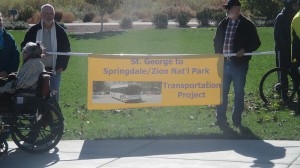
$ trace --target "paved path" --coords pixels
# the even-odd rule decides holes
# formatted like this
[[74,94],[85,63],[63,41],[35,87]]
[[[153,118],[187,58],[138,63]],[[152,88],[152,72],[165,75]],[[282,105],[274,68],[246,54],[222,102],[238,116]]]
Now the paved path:
[[[99,32],[100,30],[100,23],[65,23],[66,29],[67,27],[66,31],[72,33],[88,33]],[[120,27],[118,22],[111,22],[107,23],[104,23],[103,30],[104,31],[118,31],[122,30]],[[133,22],[133,28],[136,29],[154,28],[152,22]],[[168,24],[168,28],[174,28],[178,27],[178,23],[177,22],[169,21]],[[188,26],[193,27],[197,27],[199,24],[195,21],[190,21],[188,24]]]
[[197,168],[201,167],[206,168],[243,168],[248,167],[271,168],[300,168],[300,141],[275,141],[271,140],[267,141],[257,140],[211,140],[189,139],[187,140],[111,140],[91,141],[75,140],[69,141],[63,140],[58,144],[56,149],[45,154],[29,154],[16,148],[13,142],[9,142],[10,147],[8,155],[4,156],[0,159],[0,168],[40,168],[44,167],[57,168]]

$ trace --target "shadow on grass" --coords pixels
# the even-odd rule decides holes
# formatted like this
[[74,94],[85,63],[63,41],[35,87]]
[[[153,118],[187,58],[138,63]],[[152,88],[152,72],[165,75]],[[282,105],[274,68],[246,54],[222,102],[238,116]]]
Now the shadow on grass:
[[78,34],[72,34],[68,36],[76,40],[93,39],[97,40],[101,40],[106,38],[111,37],[118,35],[121,35],[127,32],[124,31],[108,31],[104,32],[98,32],[94,33]]
[[[192,139],[218,139],[222,140],[222,139],[241,140],[262,140],[261,138],[256,135],[247,127],[244,126],[238,129],[228,128],[224,131],[220,131],[220,133],[202,134],[194,135],[189,134],[185,134],[175,135],[171,134],[160,136],[152,136],[132,137],[126,137],[114,138],[114,140],[128,140],[143,139],[141,140],[148,139],[166,139],[164,140],[171,139],[175,140]],[[96,140],[108,140],[106,139],[93,139]]]

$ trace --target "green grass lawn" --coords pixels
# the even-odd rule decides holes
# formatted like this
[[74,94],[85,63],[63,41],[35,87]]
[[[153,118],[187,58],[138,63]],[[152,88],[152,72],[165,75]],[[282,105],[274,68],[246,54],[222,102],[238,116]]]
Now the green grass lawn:
[[[245,134],[240,134],[236,132],[229,134],[222,134],[219,128],[211,125],[215,120],[214,107],[208,106],[161,107],[130,109],[126,109],[119,112],[114,110],[96,111],[89,111],[86,109],[87,99],[87,57],[72,57],[67,70],[63,75],[61,90],[61,99],[60,103],[65,119],[65,130],[64,139],[112,139],[135,138],[225,138],[238,139],[236,138],[250,139],[277,139],[300,140],[300,119],[295,117],[291,109],[280,107],[265,108],[263,105],[258,93],[258,87],[260,79],[267,70],[275,66],[275,55],[265,55],[263,56],[253,56],[250,65],[249,73],[247,77],[246,92],[245,111],[243,115],[243,124],[250,130]],[[110,32],[81,35],[69,35],[73,52],[90,52],[100,54],[116,54],[120,53],[137,54],[207,54],[214,53],[212,40],[215,32],[215,28],[202,28],[200,29],[175,29],[157,30],[153,29],[137,30],[130,30],[122,32]],[[261,39],[262,44],[258,51],[274,51],[273,28],[258,28],[259,35]],[[24,36],[24,32],[20,31],[13,31],[12,33],[20,47],[20,43]],[[229,111],[232,109],[232,100],[229,106]],[[228,118],[230,118],[232,112],[228,112]]]

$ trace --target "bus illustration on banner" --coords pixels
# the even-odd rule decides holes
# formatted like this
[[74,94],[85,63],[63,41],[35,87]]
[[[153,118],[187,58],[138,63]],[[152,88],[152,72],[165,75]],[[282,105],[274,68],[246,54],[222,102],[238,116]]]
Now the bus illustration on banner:
[[160,82],[154,81],[150,82],[128,81],[93,81],[93,93],[92,98],[93,96],[93,102],[99,104],[103,104],[107,103],[112,104],[138,104],[161,103],[162,95],[161,93],[162,89],[162,83]]
[[110,93],[111,97],[112,97],[126,103],[129,102],[141,102],[142,100],[142,95],[141,97],[142,89],[140,84],[133,83],[131,84],[120,84],[112,85],[110,88]]

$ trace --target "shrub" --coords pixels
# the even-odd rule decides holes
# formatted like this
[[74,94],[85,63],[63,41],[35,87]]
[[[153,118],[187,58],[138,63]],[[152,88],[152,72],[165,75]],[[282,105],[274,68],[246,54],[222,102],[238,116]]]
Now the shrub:
[[207,8],[203,9],[202,11],[198,12],[197,11],[196,17],[198,21],[199,24],[201,24],[201,26],[209,26],[209,20],[212,18],[211,14],[211,10]]
[[114,20],[119,20],[125,16],[126,16],[125,11],[121,9],[119,9],[117,10],[111,14],[110,13],[110,18]]
[[26,22],[22,21],[5,21],[5,25],[4,23],[5,29],[10,30],[25,30],[29,28],[29,26]]
[[38,12],[36,12],[31,18],[27,20],[27,23],[30,24],[36,24],[41,20],[40,13]]
[[129,29],[133,27],[132,19],[129,17],[126,17],[122,18],[119,24],[122,29]]
[[185,13],[181,13],[177,16],[177,20],[178,22],[180,27],[187,27],[188,22],[192,19]]
[[[97,23],[101,23],[101,16],[95,16],[92,22]],[[103,18],[103,23],[105,23],[109,21],[110,17],[107,15],[106,14]]]
[[168,24],[168,16],[165,14],[159,13],[161,14],[155,14],[152,20],[153,25],[154,23],[155,28],[162,29],[167,28]]
[[74,14],[70,12],[65,12],[67,13],[63,14],[62,22],[67,23],[72,23],[75,19],[75,18]]
[[86,14],[85,13],[83,20],[83,22],[92,22],[95,17],[95,13],[91,12]]
[[226,15],[223,9],[213,9],[211,13],[212,17],[212,20],[218,23],[223,19],[227,16]]
[[173,6],[167,7],[162,10],[163,12],[164,13],[168,15],[169,19],[177,19],[178,15],[181,15],[179,14],[184,13],[191,18],[196,16],[194,15],[196,15],[194,10],[193,10],[189,7],[184,5],[184,6],[177,7],[175,6],[176,7]]
[[255,18],[251,18],[255,25],[259,27],[273,27],[274,25],[274,20],[267,20],[264,18],[259,18],[253,17]]
[[9,17],[10,15],[9,10],[7,9],[11,9],[10,5],[7,1],[6,3],[2,2],[0,6],[0,10],[1,12],[3,17]]
[[20,10],[19,11],[18,17],[17,19],[21,21],[27,22],[36,12],[37,10],[36,11],[33,7],[26,5],[25,6],[25,7]]
[[142,9],[135,9],[131,14],[132,18],[136,18],[136,20],[143,20],[151,18],[152,14],[152,11],[148,9],[140,10]]
[[55,15],[54,19],[55,21],[60,22],[62,20],[63,16],[63,12],[61,10],[57,10],[56,12],[55,10]]

